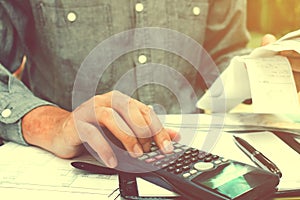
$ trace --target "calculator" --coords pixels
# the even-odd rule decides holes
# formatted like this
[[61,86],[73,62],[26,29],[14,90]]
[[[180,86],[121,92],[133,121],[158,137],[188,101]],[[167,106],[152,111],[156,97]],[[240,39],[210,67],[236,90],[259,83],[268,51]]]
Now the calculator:
[[111,134],[105,134],[106,138],[112,146],[118,160],[118,165],[116,169],[123,172],[134,174],[149,181],[167,189],[173,191],[186,199],[194,200],[226,200],[228,199],[243,200],[267,199],[276,192],[276,188],[279,182],[279,177],[271,172],[233,160],[216,155],[185,145],[173,141],[174,151],[170,154],[163,154],[153,142],[150,152],[144,153],[140,158],[132,158],[124,149],[121,143]]

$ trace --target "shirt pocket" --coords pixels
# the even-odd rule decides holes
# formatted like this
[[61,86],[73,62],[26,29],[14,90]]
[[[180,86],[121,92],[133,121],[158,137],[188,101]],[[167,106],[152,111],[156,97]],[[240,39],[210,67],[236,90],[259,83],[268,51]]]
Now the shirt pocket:
[[63,62],[63,60],[68,60],[73,62],[78,66],[88,54],[98,43],[111,35],[111,18],[110,5],[93,0],[91,1],[83,1],[79,3],[81,1],[63,0],[55,1],[60,3],[51,3],[52,1],[45,0],[38,3],[36,12],[34,13],[37,26],[37,36],[42,47],[46,47],[45,52],[50,56],[63,59],[58,62]]
[[166,9],[168,13],[171,17],[172,15],[172,20],[170,20],[171,24],[171,26],[182,33],[183,33],[191,37],[195,40],[201,44],[202,44],[205,38],[205,34],[207,22],[207,18],[209,7],[208,1],[206,0],[169,0],[171,1],[169,5],[174,5]]

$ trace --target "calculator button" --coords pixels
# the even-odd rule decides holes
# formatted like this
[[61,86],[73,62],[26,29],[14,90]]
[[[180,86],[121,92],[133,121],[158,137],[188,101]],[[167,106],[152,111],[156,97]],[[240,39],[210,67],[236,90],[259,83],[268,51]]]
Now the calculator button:
[[180,168],[184,166],[183,165],[182,163],[178,163],[174,166],[178,169]]
[[192,152],[190,149],[184,152],[185,155],[190,155]]
[[178,143],[177,143],[173,145],[174,147],[178,148],[184,146]]
[[192,151],[191,149],[192,153],[197,153],[198,155],[199,151],[198,149],[192,149]]
[[191,155],[185,155],[184,158],[186,160],[190,159],[191,157]]
[[166,163],[165,163],[161,165],[161,168],[166,168],[170,165]]
[[212,159],[215,160],[219,159],[219,156],[218,155],[214,155],[213,154]]
[[143,155],[137,159],[142,160],[144,160],[150,157],[146,155]]
[[182,169],[183,171],[187,171],[190,170],[190,166],[186,165],[187,166],[183,166]]
[[189,173],[185,173],[181,176],[185,177],[183,178],[187,178],[192,175]]
[[184,150],[190,149],[190,147],[188,146],[182,146],[181,148]]
[[155,159],[159,160],[165,158],[165,156],[161,154],[156,156],[155,155]]
[[175,170],[175,167],[174,166],[170,166],[167,168],[167,172],[168,170],[170,172]]
[[144,161],[147,163],[151,163],[157,160],[154,158],[149,158]]
[[191,169],[189,173],[192,174],[196,174],[198,171],[194,169],[192,171]]
[[212,161],[212,157],[206,157],[206,159],[205,157],[203,161],[206,162],[211,162]]
[[213,156],[211,155],[213,154],[209,153],[205,155],[206,158],[211,157]]
[[201,160],[205,158],[206,156],[206,154],[204,153],[202,153],[198,155],[198,158]]
[[150,149],[150,151],[154,151],[158,150],[158,147],[156,146],[152,146]]
[[158,161],[154,163],[154,166],[159,166],[163,163],[160,161]]
[[199,152],[194,152],[190,155],[193,157],[197,157]]
[[184,160],[185,159],[181,157],[177,159],[176,162],[179,163],[183,162]]
[[188,165],[192,163],[192,161],[190,160],[186,160],[182,163],[185,165]]
[[179,169],[175,169],[174,173],[177,174],[179,174],[183,172],[183,171],[180,167]]
[[176,149],[172,151],[175,153],[178,153],[184,150],[180,149]]
[[213,162],[218,165],[218,164],[223,163],[219,160],[217,160]]
[[176,160],[172,160],[174,161],[170,161],[169,164],[169,165],[173,165],[176,164]]
[[200,171],[204,171],[212,169],[214,166],[214,164],[209,162],[210,163],[204,162],[199,162],[195,164],[194,167],[196,169]]
[[156,152],[150,152],[147,154],[150,158],[151,157],[158,155],[158,153]]

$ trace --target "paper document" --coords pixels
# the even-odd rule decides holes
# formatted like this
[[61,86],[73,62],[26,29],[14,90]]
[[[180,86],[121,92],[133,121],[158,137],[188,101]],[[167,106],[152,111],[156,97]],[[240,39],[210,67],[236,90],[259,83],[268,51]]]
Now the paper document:
[[287,59],[287,58],[280,56],[276,56],[272,57],[261,58],[251,59],[245,59],[245,61],[249,77],[253,108],[253,112],[268,113],[293,113],[299,108],[299,104],[295,82],[293,77],[291,68]]
[[221,113],[211,114],[212,115],[204,114],[192,114],[178,115],[176,114],[164,116],[159,116],[160,119],[165,126],[166,127],[170,127],[174,129],[183,134],[186,130],[189,134],[190,129],[201,131],[207,131],[213,129],[219,129],[224,132],[229,131],[258,131],[271,130],[276,131],[289,132],[300,136],[300,114],[296,115],[272,114],[248,113],[229,113],[223,114]]
[[300,107],[293,75],[290,64],[287,58],[278,55],[278,52],[285,50],[293,50],[300,53],[300,30],[298,30],[285,36],[273,43],[256,49],[250,54],[246,56],[242,56],[234,57],[228,67],[213,84],[209,89],[197,103],[197,107],[215,112],[228,112],[243,101],[249,98],[252,98],[253,112],[260,113],[300,113]]
[[[61,159],[41,149],[31,146],[24,146],[16,144],[12,142],[8,142],[0,147],[0,189],[1,199],[24,199],[37,200],[70,199],[74,200],[105,199],[114,199],[116,195],[110,198],[108,197],[118,186],[118,176],[112,176],[92,174],[73,168],[69,163],[73,160]],[[88,156],[80,158],[82,160],[95,160],[91,157]]]

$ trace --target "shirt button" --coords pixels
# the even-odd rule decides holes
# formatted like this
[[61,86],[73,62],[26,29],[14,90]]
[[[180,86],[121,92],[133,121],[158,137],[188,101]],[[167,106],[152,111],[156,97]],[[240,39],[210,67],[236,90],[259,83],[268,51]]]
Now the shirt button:
[[141,3],[137,3],[135,6],[135,10],[138,12],[142,12],[144,9],[144,5]]
[[72,12],[70,12],[67,14],[67,18],[69,22],[73,22],[76,21],[77,17],[76,13]]
[[12,112],[11,111],[10,109],[4,109],[1,114],[3,118],[6,118],[10,116]]
[[197,16],[200,15],[201,11],[201,9],[200,8],[196,6],[196,7],[193,8],[193,14]]
[[146,63],[147,61],[147,57],[144,55],[140,55],[138,58],[139,63],[142,64]]

